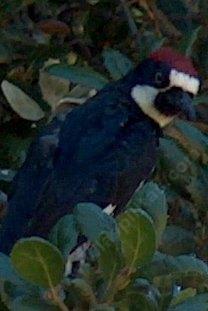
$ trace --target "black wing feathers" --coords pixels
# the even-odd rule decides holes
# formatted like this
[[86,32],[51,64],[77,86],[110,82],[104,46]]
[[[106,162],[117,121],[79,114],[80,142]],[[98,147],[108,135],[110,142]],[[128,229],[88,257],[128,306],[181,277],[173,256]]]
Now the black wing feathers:
[[50,229],[61,216],[72,211],[73,206],[79,202],[93,202],[103,207],[111,203],[116,204],[120,209],[124,206],[141,181],[147,178],[155,162],[156,150],[158,139],[157,131],[154,124],[147,118],[146,119],[142,113],[136,105],[120,95],[113,90],[107,87],[87,103],[75,109],[67,115],[63,124],[57,119],[53,121],[31,146],[25,163],[17,175],[14,185],[15,189],[10,199],[8,215],[3,223],[3,229],[0,234],[0,246],[3,251],[8,252],[15,240],[22,236],[34,235],[47,236]]

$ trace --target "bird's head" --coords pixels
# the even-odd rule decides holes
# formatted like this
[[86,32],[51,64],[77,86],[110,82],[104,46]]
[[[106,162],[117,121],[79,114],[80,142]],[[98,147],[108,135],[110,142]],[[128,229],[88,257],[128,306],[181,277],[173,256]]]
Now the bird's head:
[[136,68],[135,73],[136,84],[131,89],[131,95],[134,100],[139,106],[143,112],[155,121],[162,127],[166,126],[178,114],[183,113],[188,120],[195,120],[195,110],[192,101],[193,97],[198,93],[200,86],[200,80],[197,72],[190,59],[169,48],[161,48],[153,53]]

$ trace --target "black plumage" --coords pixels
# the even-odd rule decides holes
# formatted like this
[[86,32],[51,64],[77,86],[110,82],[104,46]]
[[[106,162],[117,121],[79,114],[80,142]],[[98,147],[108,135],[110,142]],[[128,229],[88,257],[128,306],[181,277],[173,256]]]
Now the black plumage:
[[[92,202],[104,208],[111,204],[116,205],[115,214],[119,213],[124,207],[141,182],[149,177],[155,165],[159,140],[161,133],[160,127],[170,121],[172,116],[181,111],[191,120],[194,116],[194,109],[191,102],[190,91],[195,95],[199,88],[199,81],[190,61],[169,49],[162,49],[144,62],[122,79],[107,86],[83,105],[68,113],[64,120],[58,116],[43,130],[30,147],[27,158],[14,180],[12,193],[10,194],[8,212],[2,223],[2,227],[0,231],[0,250],[8,254],[17,239],[24,236],[36,236],[47,237],[50,230],[60,217],[73,211],[73,207],[79,202]],[[179,81],[172,74],[172,66],[181,72]],[[161,59],[165,57],[165,63]]]
[[63,122],[56,117],[37,138],[30,147],[26,161],[14,180],[13,189],[9,199],[8,213],[3,223],[0,235],[0,250],[8,253],[14,242],[20,237],[33,235],[46,237],[50,229],[61,216],[72,211],[74,205],[80,202],[94,202],[103,208],[110,204],[115,204],[118,210],[122,209],[142,180],[147,178],[154,167],[159,136],[159,128],[152,120],[145,116],[129,95],[127,87],[130,91],[133,73],[127,78],[108,86],[82,106],[76,108],[66,116]]

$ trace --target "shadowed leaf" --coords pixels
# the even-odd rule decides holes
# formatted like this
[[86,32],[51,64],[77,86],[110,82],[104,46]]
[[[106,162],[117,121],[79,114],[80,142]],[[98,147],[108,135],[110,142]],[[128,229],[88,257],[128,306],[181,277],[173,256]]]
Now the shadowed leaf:
[[164,191],[160,189],[156,183],[150,182],[145,184],[142,188],[135,192],[135,193],[127,205],[127,208],[133,208],[135,209],[140,208],[144,210],[150,215],[154,222],[154,225],[157,236],[157,241],[158,243],[164,230],[166,226],[167,220],[167,210],[168,208]]
[[187,288],[181,291],[171,300],[171,304],[172,306],[177,305],[184,302],[185,301],[189,298],[193,297],[195,296],[197,292],[196,289],[191,288]]
[[51,67],[47,68],[47,72],[52,75],[54,75],[64,79],[66,79],[74,83],[97,89],[102,89],[108,82],[108,80],[103,76],[99,73],[90,68],[85,67],[71,66],[59,64],[57,65],[52,65]]
[[140,209],[130,209],[118,217],[119,232],[120,236],[122,251],[125,258],[126,264],[129,268],[133,269],[146,263],[151,260],[155,250],[155,233],[152,220],[150,218],[147,213]]
[[103,51],[104,64],[106,68],[109,72],[111,76],[114,80],[117,80],[121,78],[127,74],[132,68],[133,70],[133,65],[129,58],[118,51],[113,49],[107,49]]
[[199,32],[201,30],[201,26],[200,26],[191,31],[185,35],[183,37],[182,41],[180,43],[178,48],[180,52],[186,55],[186,56],[190,56],[192,55],[192,51],[194,44],[198,38]]
[[59,311],[60,309],[60,308],[56,306],[51,304],[52,305],[47,304],[44,300],[38,299],[37,298],[20,296],[21,297],[16,298],[12,304],[12,310],[15,311]]
[[47,288],[51,288],[59,284],[63,278],[64,268],[64,263],[61,254],[57,248],[48,242],[40,238],[32,237],[33,238],[22,239],[17,242],[14,246],[11,253],[11,259],[12,263],[17,271],[22,277],[31,282],[43,287]]
[[57,20],[51,19],[47,19],[49,20],[43,20],[39,22],[38,23],[37,25],[40,30],[45,33],[51,35],[55,35],[53,34],[60,35],[65,35],[69,34],[70,30],[70,29],[66,23]]
[[7,100],[14,111],[20,116],[24,119],[33,121],[37,121],[43,118],[44,117],[44,113],[38,104],[31,98],[19,88],[13,84],[5,80],[4,80],[1,85],[2,90]]
[[104,213],[100,207],[92,203],[80,203],[75,207],[74,212],[75,219],[76,219],[79,227],[81,231],[85,236],[89,238],[90,241],[95,242],[100,235],[101,233],[105,233],[114,240],[116,236],[116,224],[114,219],[110,216]]
[[[99,238],[96,244],[100,252],[99,259],[98,258],[100,268],[103,273],[104,280],[105,279],[106,279],[110,282],[112,282],[118,273],[122,266],[123,260],[122,256],[121,251],[116,243],[110,240],[108,236],[106,234],[102,234]],[[111,260],[108,259],[111,258]]]
[[67,256],[72,249],[76,244],[77,242],[78,234],[76,226],[76,223],[73,215],[67,215],[63,217],[58,221],[58,222],[53,228],[50,235],[50,240],[62,253],[65,258],[67,258]]
[[194,236],[192,232],[185,229],[181,227],[173,225],[169,225],[164,232],[162,237],[161,242],[159,247],[160,251],[170,255],[176,256],[176,255],[193,253],[195,245]]
[[207,311],[208,309],[208,293],[204,294],[197,295],[194,297],[188,299],[184,302],[173,307],[171,307],[167,310],[170,311]]

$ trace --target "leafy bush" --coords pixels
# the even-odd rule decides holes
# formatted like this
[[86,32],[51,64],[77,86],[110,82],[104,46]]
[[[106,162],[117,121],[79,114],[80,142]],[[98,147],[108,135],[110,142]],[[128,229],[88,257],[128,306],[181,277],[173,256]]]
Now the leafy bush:
[[[179,255],[174,257],[155,250],[164,246],[161,236],[166,229],[167,215],[167,204],[163,190],[158,187],[156,183],[150,182],[145,185],[141,191],[136,192],[128,204],[125,212],[115,220],[111,216],[106,214],[95,204],[83,203],[76,206],[73,215],[67,215],[60,219],[56,226],[52,230],[50,236],[50,242],[40,238],[34,237],[19,240],[13,248],[10,258],[1,253],[1,265],[0,276],[2,287],[2,302],[13,310],[37,310],[45,308],[49,310],[67,310],[73,308],[80,310],[132,310],[179,310],[182,306],[188,309],[189,304],[193,303],[201,310],[207,308],[208,302],[206,291],[208,284],[208,266],[202,261],[191,255]],[[89,241],[84,243],[87,259],[81,252],[81,247],[79,252],[73,250],[79,235],[85,235]],[[73,266],[79,258],[81,262],[81,269],[72,279]],[[176,249],[180,244],[180,239],[176,237],[175,245]]]
[[[208,177],[207,76],[207,0],[187,1],[133,1],[130,5],[130,20],[125,14],[127,8],[125,1],[115,2],[108,0],[66,1],[49,1],[2,1],[0,16],[0,61],[1,65],[0,142],[0,188],[7,193],[15,173],[24,160],[28,145],[38,131],[56,114],[68,112],[76,105],[82,104],[110,81],[120,79],[139,61],[145,57],[153,50],[163,44],[169,44],[193,58],[204,81],[201,94],[194,100],[198,113],[198,123],[192,124],[177,119],[172,127],[167,128],[161,140],[157,168],[152,181],[144,185],[133,197],[127,205],[125,212],[115,219],[101,211],[99,207],[92,204],[80,204],[75,207],[74,214],[63,217],[51,231],[48,241],[35,237],[19,240],[14,247],[10,257],[0,254],[0,309],[5,310],[117,310],[153,310],[157,311],[208,310],[208,252],[207,199]],[[76,267],[76,258],[78,251],[74,251],[74,247],[84,234],[89,240],[81,246],[86,252],[86,257],[80,252],[81,266],[78,273]],[[0,200],[0,209],[4,204],[5,196],[1,195]]]

